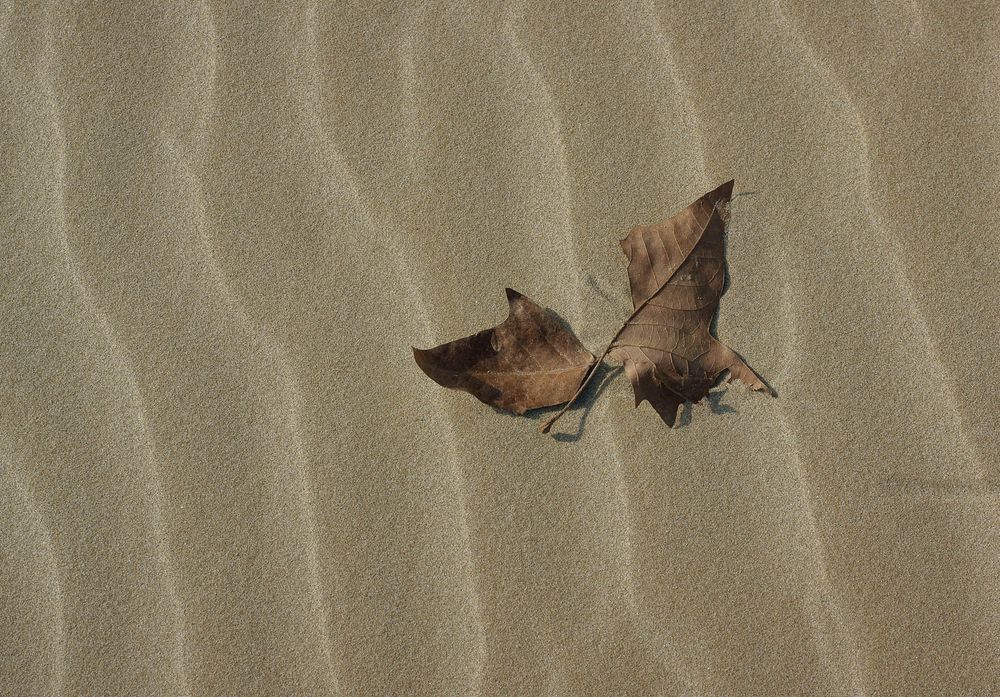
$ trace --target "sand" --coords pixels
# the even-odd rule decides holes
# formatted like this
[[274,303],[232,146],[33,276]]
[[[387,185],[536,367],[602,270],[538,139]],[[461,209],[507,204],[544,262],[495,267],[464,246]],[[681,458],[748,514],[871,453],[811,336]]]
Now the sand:
[[[0,12],[0,693],[7,695],[705,695],[1000,695],[1000,430],[998,320],[999,8],[994,4],[739,2],[727,3],[254,3],[3,3]],[[539,415],[513,417],[431,383],[412,362],[410,346],[428,347],[498,323],[506,314],[503,287],[511,286],[558,312],[597,353],[630,310],[620,239],[634,224],[658,221],[730,177],[738,189],[729,232],[730,288],[722,303],[717,332],[779,390],[775,400],[732,386],[667,429],[618,372],[557,425],[559,439],[537,434]]]

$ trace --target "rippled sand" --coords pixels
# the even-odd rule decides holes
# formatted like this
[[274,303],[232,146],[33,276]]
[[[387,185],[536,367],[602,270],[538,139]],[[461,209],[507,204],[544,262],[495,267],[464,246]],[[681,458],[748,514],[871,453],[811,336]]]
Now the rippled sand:
[[[900,695],[988,696],[1000,687],[1000,495],[998,375],[1000,10],[993,4],[745,2],[730,3],[380,3],[53,3],[17,1],[0,4],[0,677],[2,695]],[[614,372],[579,429],[581,410],[559,422],[560,440],[538,435],[535,420],[508,416],[431,383],[412,362],[410,345],[427,347],[494,324],[505,316],[504,285],[557,310],[597,353],[630,309],[619,239],[636,223],[658,221],[731,176],[738,190],[729,237],[730,284],[717,331],[779,390],[777,401],[733,387],[666,430],[648,404],[634,411],[627,379]]]

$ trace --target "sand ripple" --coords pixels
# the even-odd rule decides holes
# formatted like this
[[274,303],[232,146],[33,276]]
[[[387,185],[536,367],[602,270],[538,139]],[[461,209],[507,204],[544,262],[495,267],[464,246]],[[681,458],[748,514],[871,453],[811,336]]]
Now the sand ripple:
[[[783,0],[700,4],[632,0],[610,3],[262,3],[253,8],[209,0],[189,5],[6,3],[0,11],[0,152],[4,153],[0,247],[0,450],[0,675],[7,694],[238,695],[982,695],[996,687],[1000,637],[996,378],[980,369],[997,361],[995,181],[1000,145],[992,124],[998,84],[994,9],[944,11],[917,0],[853,9]],[[598,351],[629,306],[617,240],[635,223],[660,219],[728,177],[753,195],[738,198],[728,244],[732,276],[718,331],[778,387],[775,402],[729,389],[718,406],[698,405],[671,432],[616,379],[605,388],[581,432],[540,438],[531,424],[431,385],[411,362],[409,345],[428,346],[500,320],[507,284],[554,308]]]

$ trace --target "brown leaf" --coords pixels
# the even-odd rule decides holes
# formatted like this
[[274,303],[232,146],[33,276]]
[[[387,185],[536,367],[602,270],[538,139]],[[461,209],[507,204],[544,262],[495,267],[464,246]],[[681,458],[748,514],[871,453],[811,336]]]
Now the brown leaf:
[[422,370],[433,380],[445,387],[467,391],[483,402],[520,415],[531,409],[559,404],[571,399],[596,359],[572,333],[530,299],[509,288],[506,292],[510,310],[507,319],[498,326],[427,350],[413,349],[414,358]]
[[729,181],[696,201],[671,218],[657,225],[636,226],[620,244],[629,260],[628,272],[635,311],[613,343],[609,355],[623,363],[634,390],[637,406],[644,400],[649,402],[668,425],[673,425],[678,407],[686,401],[698,402],[705,396],[723,371],[729,371],[729,382],[738,379],[754,390],[774,393],[737,353],[711,335],[710,325],[717,311],[725,283],[724,229],[734,182]]
[[[637,226],[620,243],[629,261],[628,272],[634,311],[599,360],[608,355],[622,362],[633,387],[636,405],[648,400],[667,425],[674,425],[678,407],[686,401],[697,402],[704,398],[722,372],[729,371],[729,381],[740,380],[754,390],[775,394],[738,354],[710,334],[710,325],[718,309],[725,282],[724,231],[734,181],[729,181],[703,196],[671,218],[657,225]],[[541,426],[543,433],[565,412],[585,386],[586,381],[566,406]]]

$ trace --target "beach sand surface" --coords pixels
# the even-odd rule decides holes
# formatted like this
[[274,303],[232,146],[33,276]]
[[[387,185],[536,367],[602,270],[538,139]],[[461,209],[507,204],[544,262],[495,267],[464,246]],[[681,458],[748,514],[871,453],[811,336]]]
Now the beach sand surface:
[[[998,396],[1000,6],[990,3],[756,1],[716,2],[28,2],[0,3],[0,695],[706,696],[982,696],[1000,694],[1000,402]],[[732,385],[691,408],[668,430],[648,404],[635,409],[629,382],[614,365],[555,428],[555,438],[536,431],[547,411],[516,418],[432,383],[413,362],[410,346],[426,348],[502,322],[507,285],[554,310],[597,355],[632,309],[619,241],[635,224],[659,222],[729,178],[737,181],[728,236],[729,289],[721,304],[717,333],[778,390],[777,400]]]

